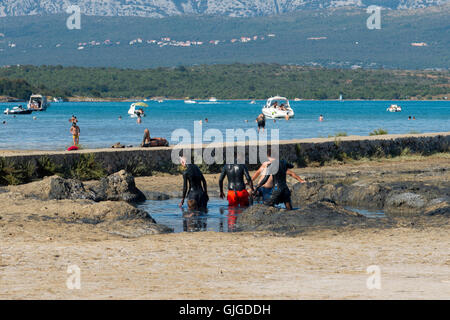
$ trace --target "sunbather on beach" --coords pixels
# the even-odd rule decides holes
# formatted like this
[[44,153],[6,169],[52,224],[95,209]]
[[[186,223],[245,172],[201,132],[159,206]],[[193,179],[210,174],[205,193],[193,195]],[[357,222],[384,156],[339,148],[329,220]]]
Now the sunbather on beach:
[[182,199],[179,205],[181,207],[183,206],[186,196],[188,200],[195,200],[200,211],[207,211],[207,203],[209,199],[207,191],[207,184],[205,179],[202,173],[198,167],[194,164],[187,164],[186,157],[180,157],[180,164],[186,169],[183,175],[183,192]]
[[167,146],[168,144],[167,140],[164,138],[151,138],[150,136],[150,132],[148,128],[147,127],[144,131],[144,135],[143,140],[141,144],[141,147],[163,146]]

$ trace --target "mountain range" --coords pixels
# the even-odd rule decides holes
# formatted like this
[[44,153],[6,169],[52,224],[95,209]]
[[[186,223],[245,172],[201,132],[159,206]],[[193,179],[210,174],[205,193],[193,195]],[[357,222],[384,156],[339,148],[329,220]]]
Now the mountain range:
[[390,9],[413,9],[439,5],[449,3],[450,0],[1,0],[0,5],[0,17],[11,16],[44,15],[63,14],[69,5],[79,5],[82,14],[93,16],[129,16],[152,17],[162,17],[186,15],[209,15],[235,17],[263,16],[284,13],[290,13],[303,10],[345,7],[366,7],[370,5],[375,5]]

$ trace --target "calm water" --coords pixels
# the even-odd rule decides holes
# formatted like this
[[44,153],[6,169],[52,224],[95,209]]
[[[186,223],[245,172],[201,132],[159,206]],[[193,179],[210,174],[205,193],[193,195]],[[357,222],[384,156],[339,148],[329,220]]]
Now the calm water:
[[178,206],[180,199],[173,198],[168,200],[159,201],[153,200],[148,200],[143,204],[139,205],[138,207],[148,212],[157,223],[162,224],[174,229],[174,232],[194,232],[205,231],[228,232],[234,232],[237,216],[244,210],[239,208],[228,208],[227,201],[217,198],[211,198],[208,203],[208,213],[199,215],[190,216],[186,209],[182,210]]
[[[3,110],[18,103],[0,103],[0,149],[31,149],[62,150],[71,145],[70,124],[68,120],[72,114],[77,116],[81,130],[80,141],[81,145],[86,148],[108,147],[117,142],[127,145],[139,145],[143,135],[144,128],[149,128],[152,136],[167,138],[172,145],[178,143],[170,140],[173,129],[183,128],[193,132],[194,122],[208,117],[208,123],[203,122],[203,130],[214,128],[219,130],[256,128],[255,120],[265,102],[259,101],[254,105],[250,105],[248,101],[229,101],[212,104],[207,102],[189,105],[181,101],[166,101],[162,103],[148,102],[150,107],[146,109],[147,117],[143,118],[142,124],[138,125],[135,118],[130,118],[127,114],[131,102],[115,102],[53,103],[47,111],[30,115],[4,115]],[[290,102],[296,114],[290,121],[278,120],[274,123],[270,119],[266,125],[266,129],[279,128],[281,139],[324,137],[340,132],[358,135],[365,135],[377,128],[384,128],[390,133],[431,132],[450,131],[450,102],[444,101],[425,102],[413,101],[396,102],[382,101],[305,101],[295,102]],[[402,105],[403,113],[390,113],[385,110],[392,102]],[[325,122],[317,121],[320,114],[324,116]],[[407,121],[409,115],[415,116],[417,120]],[[4,120],[8,121],[6,125],[1,124]],[[117,120],[120,115],[123,120]],[[33,120],[34,115],[37,119]]]
[[[154,200],[148,200],[137,207],[148,212],[157,223],[162,224],[174,229],[174,232],[197,232],[204,231],[227,232],[236,232],[236,221],[239,215],[244,210],[240,208],[229,208],[226,201],[219,198],[211,198],[208,204],[208,214],[190,216],[186,209],[182,210],[178,206],[180,199],[172,198],[172,199],[160,201]],[[347,207],[346,208],[360,213],[370,218],[378,218],[386,216],[382,211],[372,211]],[[278,207],[284,207],[282,204]]]

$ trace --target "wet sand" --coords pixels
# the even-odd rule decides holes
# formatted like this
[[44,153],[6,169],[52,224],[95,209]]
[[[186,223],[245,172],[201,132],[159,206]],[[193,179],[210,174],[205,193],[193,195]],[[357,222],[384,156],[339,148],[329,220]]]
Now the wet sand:
[[[293,237],[285,237],[267,232],[249,233],[216,233],[212,232],[148,235],[137,238],[127,238],[104,232],[94,224],[57,223],[53,221],[14,219],[6,215],[4,205],[0,213],[0,299],[450,299],[450,227],[448,220],[440,218],[439,223],[422,223],[418,224],[398,223],[388,228],[361,228],[352,226],[330,229],[313,229]],[[450,161],[449,157],[431,157],[412,161],[387,161],[360,163],[315,168],[295,169],[297,173],[308,179],[328,177],[332,179],[348,179],[352,176],[376,180],[403,179],[421,179],[426,182],[446,181]],[[181,190],[181,176],[163,175],[137,178],[136,183],[141,190],[166,192]],[[68,265],[77,265],[81,272],[81,290],[69,290],[66,285]],[[381,273],[381,289],[367,289],[366,282],[369,276],[365,270],[372,265],[379,266]],[[28,207],[3,193],[2,203],[16,209],[19,216],[21,204],[27,211],[32,205],[37,206],[39,200],[31,199]],[[211,191],[217,188],[218,175],[206,175]],[[35,208],[44,214],[46,208]],[[419,174],[418,169],[431,174]],[[5,190],[18,190],[16,186]]]

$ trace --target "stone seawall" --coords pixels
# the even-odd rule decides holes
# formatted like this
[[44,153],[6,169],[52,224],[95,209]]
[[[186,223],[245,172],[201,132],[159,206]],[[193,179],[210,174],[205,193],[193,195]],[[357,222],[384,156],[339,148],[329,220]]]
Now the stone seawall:
[[[334,160],[341,161],[350,158],[397,156],[403,154],[430,154],[438,152],[450,152],[450,131],[441,133],[373,136],[366,137],[356,136],[280,141],[279,147],[280,157],[294,163],[298,166],[306,166],[313,162],[322,164]],[[88,157],[108,173],[113,173],[125,169],[137,175],[150,175],[153,171],[177,173],[177,165],[172,164],[171,157],[174,147],[156,147],[154,148],[97,149],[74,151],[0,151],[0,157],[1,161],[10,165],[27,165],[31,168],[36,167],[39,171],[39,165],[44,161],[63,168],[73,167],[79,161]],[[247,160],[249,152],[253,155],[257,144],[252,142],[244,144],[240,143],[223,145],[216,150],[225,154],[228,148],[235,148],[245,145]],[[203,171],[216,172],[220,166],[216,165],[211,166],[202,165]],[[198,146],[191,146],[193,155],[194,150],[199,150]],[[258,164],[250,165],[251,170]],[[203,145],[207,149],[212,146]],[[35,177],[40,176],[37,172]]]

